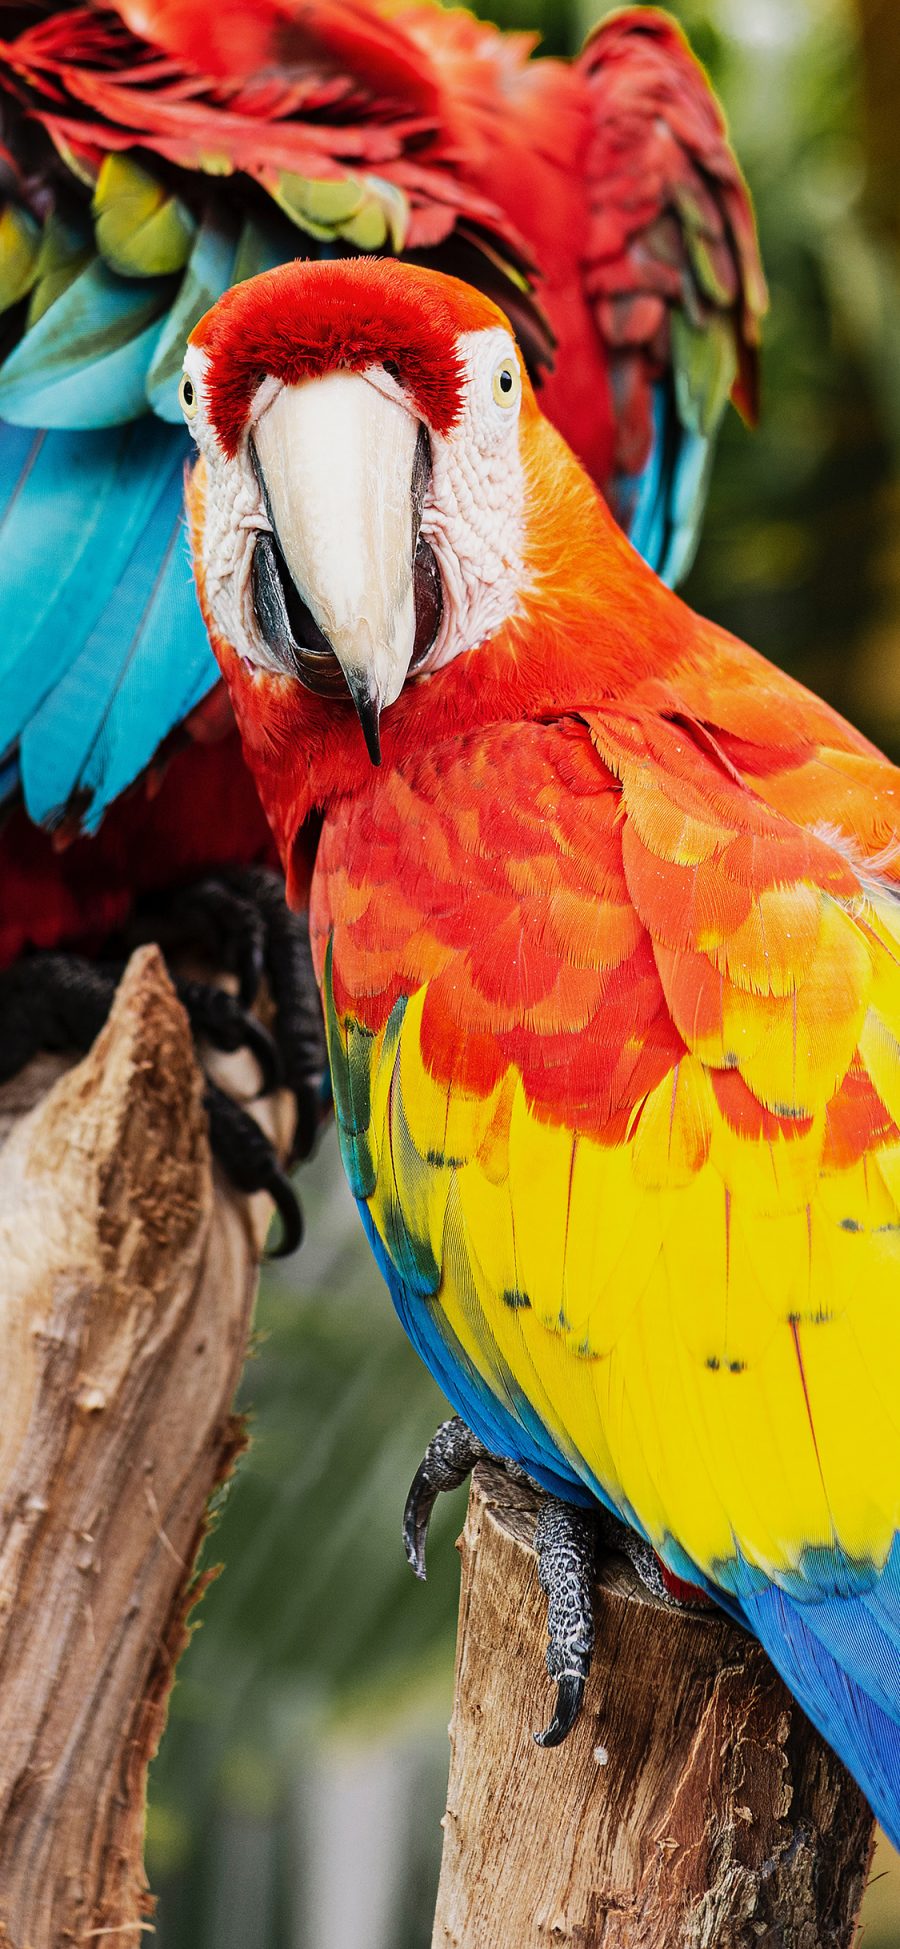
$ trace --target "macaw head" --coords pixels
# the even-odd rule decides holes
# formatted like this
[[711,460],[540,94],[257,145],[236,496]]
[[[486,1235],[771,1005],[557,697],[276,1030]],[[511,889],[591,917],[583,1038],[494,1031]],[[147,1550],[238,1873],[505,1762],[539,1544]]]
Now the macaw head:
[[181,407],[205,462],[202,525],[193,532],[204,605],[214,642],[231,646],[246,675],[283,677],[326,700],[353,699],[373,764],[380,762],[380,716],[412,681],[447,664],[496,631],[520,604],[526,571],[523,427],[540,419],[521,357],[506,318],[488,299],[453,278],[391,261],[347,260],[289,264],[230,290],[196,327],[188,346],[181,385]]

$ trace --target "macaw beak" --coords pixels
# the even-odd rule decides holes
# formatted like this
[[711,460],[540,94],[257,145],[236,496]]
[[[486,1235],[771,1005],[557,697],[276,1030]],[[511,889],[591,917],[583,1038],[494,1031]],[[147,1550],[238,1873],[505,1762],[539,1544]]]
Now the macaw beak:
[[421,626],[432,619],[417,614],[417,566],[421,553],[419,533],[429,462],[427,436],[412,412],[363,376],[342,371],[280,389],[253,429],[253,449],[273,532],[259,537],[254,560],[253,589],[257,619],[272,652],[310,688],[327,696],[348,690],[358,713],[372,763],[380,763],[379,714],[399,696],[415,655],[421,657]]

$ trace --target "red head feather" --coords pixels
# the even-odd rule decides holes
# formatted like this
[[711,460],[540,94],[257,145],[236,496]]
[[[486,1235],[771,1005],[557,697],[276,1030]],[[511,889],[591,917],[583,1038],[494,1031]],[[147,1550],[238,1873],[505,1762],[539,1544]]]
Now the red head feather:
[[422,418],[438,433],[447,433],[459,412],[461,375],[457,344],[459,334],[509,322],[485,296],[456,279],[393,262],[350,260],[290,263],[232,288],[198,324],[190,338],[210,355],[206,384],[211,418],[221,445],[231,457],[236,452],[255,390],[266,374],[291,385],[336,369],[359,370],[388,357]]

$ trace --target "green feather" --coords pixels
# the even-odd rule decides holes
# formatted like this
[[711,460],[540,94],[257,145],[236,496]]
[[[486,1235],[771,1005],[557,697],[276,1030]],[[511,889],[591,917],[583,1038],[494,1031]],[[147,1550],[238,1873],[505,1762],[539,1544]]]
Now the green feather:
[[688,232],[688,245],[691,264],[701,289],[712,302],[725,309],[735,301],[735,290],[724,283],[717,273],[708,243],[702,235]]
[[292,201],[299,217],[321,226],[325,232],[335,231],[357,214],[364,200],[363,186],[357,178],[350,176],[335,180],[306,179],[300,176],[284,176],[281,180],[285,195]]
[[332,979],[332,944],[329,940],[323,980],[326,1031],[336,1118],[342,1156],[350,1185],[356,1198],[365,1199],[371,1195],[375,1182],[375,1167],[368,1134],[371,1117],[370,1066],[372,1037],[350,1018],[344,1023],[338,1018],[334,1003]]
[[[333,241],[340,233],[340,224],[355,212],[361,200],[361,190],[355,178],[319,184],[292,172],[281,171],[269,186],[273,199],[294,224],[320,241]],[[335,219],[329,215],[329,198],[316,192],[335,191],[335,203],[341,214]],[[338,194],[343,192],[345,201]]]
[[[364,250],[381,248],[388,241],[393,252],[399,254],[403,250],[409,226],[409,205],[403,190],[379,177],[369,175],[364,179],[367,193],[366,199],[358,213],[341,231],[342,239]],[[376,244],[368,241],[369,236],[378,228],[379,240]]]
[[357,177],[351,174],[337,180],[313,180],[288,172],[281,172],[268,185],[272,197],[293,223],[320,241],[342,241],[364,251],[381,250],[388,244],[395,252],[402,249],[408,225],[408,206],[405,196],[393,185],[376,176]]
[[[395,1066],[390,1101],[391,1139],[391,1157],[394,1173],[394,1192],[383,1177],[379,1202],[388,1254],[408,1288],[422,1299],[433,1298],[440,1288],[441,1272],[432,1249],[428,1229],[427,1181],[433,1178],[436,1168],[421,1157],[411,1134],[405,1112],[398,1070]],[[391,1060],[390,1052],[384,1051],[382,1060]]]
[[174,273],[186,264],[197,225],[181,200],[168,194],[153,176],[129,156],[113,153],[106,157],[99,172],[93,202],[97,245],[106,262],[122,276],[148,277]]
[[726,317],[710,315],[701,326],[696,326],[681,312],[672,313],[672,346],[677,406],[680,420],[690,430],[709,438],[716,430],[736,375],[737,361],[732,322]]
[[48,218],[43,231],[35,269],[35,277],[26,317],[26,330],[31,330],[93,258],[94,250],[90,231],[86,223],[71,220],[56,212]]
[[36,277],[41,235],[40,227],[29,213],[9,203],[0,214],[0,313],[17,303],[30,291]]

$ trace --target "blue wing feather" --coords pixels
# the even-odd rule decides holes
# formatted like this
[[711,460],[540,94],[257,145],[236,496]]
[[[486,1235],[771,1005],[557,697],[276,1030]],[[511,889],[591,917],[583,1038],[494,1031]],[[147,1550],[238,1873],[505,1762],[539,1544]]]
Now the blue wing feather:
[[0,777],[9,788],[16,780],[10,759],[15,746],[28,810],[35,820],[53,821],[73,793],[89,794],[87,829],[95,828],[108,804],[150,762],[159,743],[218,679],[192,584],[182,521],[182,472],[189,445],[186,432],[148,416],[126,428],[82,433],[31,434],[0,424],[0,477],[7,486],[5,504],[0,500],[0,751],[7,755]]
[[20,784],[20,774],[18,750],[14,749],[0,758],[0,808],[19,791]]
[[184,522],[178,494],[161,496],[151,522],[109,604],[74,662],[22,734],[20,759],[23,787],[33,817],[50,824],[72,799],[86,807],[81,822],[87,832],[96,830],[107,807],[151,761],[161,742],[216,683],[218,674],[194,594]]
[[617,514],[636,549],[663,580],[674,587],[686,576],[696,552],[714,449],[712,439],[686,426],[680,419],[671,378],[657,383],[653,396],[653,437],[649,457],[640,475],[617,479],[613,498]]
[[[161,488],[177,472],[185,441],[150,419],[115,433],[54,433],[24,436],[16,429],[0,428],[3,475],[11,484],[6,504],[0,512],[0,747],[5,748],[20,734],[33,712],[59,681],[112,595],[148,522]],[[15,478],[7,467],[7,454],[20,463]]]

